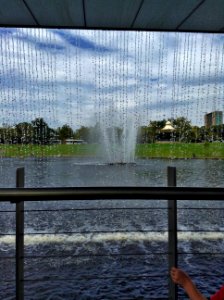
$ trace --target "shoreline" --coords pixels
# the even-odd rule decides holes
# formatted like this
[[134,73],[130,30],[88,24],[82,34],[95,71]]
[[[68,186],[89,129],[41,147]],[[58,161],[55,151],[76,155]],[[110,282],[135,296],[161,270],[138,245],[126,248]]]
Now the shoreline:
[[[163,143],[156,143],[152,144],[137,144],[136,146],[135,155],[136,159],[168,159],[177,160],[182,159],[187,160],[191,159],[193,160],[200,159],[209,160],[207,159],[216,160],[224,160],[224,143]],[[64,144],[54,145],[10,145],[2,144],[0,147],[0,159],[3,158],[46,158],[50,157],[55,158],[69,158],[73,157],[82,158],[95,158],[99,157],[99,145],[95,144],[80,144],[68,145]]]
[[[11,156],[3,155],[5,156],[0,155],[0,160],[3,159],[39,159],[56,158],[54,159],[61,158],[67,159],[74,158],[81,158],[85,159],[86,158],[97,159],[98,157],[99,156],[89,155],[71,155],[67,154],[69,155],[41,155],[37,156],[27,155]],[[151,157],[147,156],[143,157],[136,156],[135,159],[138,160],[175,160],[220,160],[224,160],[224,158],[220,157],[175,157],[158,157]]]

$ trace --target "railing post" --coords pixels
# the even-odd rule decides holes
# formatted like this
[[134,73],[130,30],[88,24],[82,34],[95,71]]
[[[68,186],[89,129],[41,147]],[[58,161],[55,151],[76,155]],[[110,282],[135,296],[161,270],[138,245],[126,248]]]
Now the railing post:
[[[24,201],[21,201],[16,203],[16,300],[23,300],[24,298]],[[24,188],[24,168],[18,168],[16,171],[16,187],[19,188]]]
[[[174,200],[168,200],[168,244],[169,260],[168,265],[169,263],[169,272],[172,267],[177,267],[178,260],[177,257],[177,204],[176,199],[172,199]],[[175,187],[176,185],[176,168],[174,167],[170,167],[170,165],[167,169],[167,181],[168,187]],[[171,279],[170,278],[169,291],[169,299],[172,300],[177,300],[178,298],[178,293],[177,286],[173,283]]]

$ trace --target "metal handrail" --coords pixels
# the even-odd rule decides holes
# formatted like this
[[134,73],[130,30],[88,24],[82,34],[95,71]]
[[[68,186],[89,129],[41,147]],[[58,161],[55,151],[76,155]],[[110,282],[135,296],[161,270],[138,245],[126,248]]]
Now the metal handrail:
[[210,188],[188,187],[120,187],[97,187],[55,188],[0,188],[0,202],[6,202],[10,201],[16,203],[22,201],[39,201],[43,200],[47,201],[58,200],[96,200],[104,199],[102,200],[117,199],[128,199],[132,200],[137,199],[146,199],[150,200],[158,199],[171,200],[175,199],[182,200],[224,200],[224,188]]
[[[164,200],[168,200],[168,241],[169,247],[168,251],[169,259],[169,268],[174,265],[177,265],[178,260],[177,259],[177,211],[176,200],[224,200],[224,188],[220,188],[176,187],[176,169],[172,167],[168,167],[168,187],[122,187],[77,187],[73,188],[69,187],[65,188],[24,188],[24,168],[17,169],[17,188],[0,188],[0,202],[10,202],[16,204],[16,299],[20,300],[24,299],[24,244],[24,202],[35,201],[75,200],[96,200],[125,199],[133,200],[137,199],[152,200],[159,199]],[[177,290],[176,286],[170,282],[169,287],[169,299],[176,300],[178,299]]]

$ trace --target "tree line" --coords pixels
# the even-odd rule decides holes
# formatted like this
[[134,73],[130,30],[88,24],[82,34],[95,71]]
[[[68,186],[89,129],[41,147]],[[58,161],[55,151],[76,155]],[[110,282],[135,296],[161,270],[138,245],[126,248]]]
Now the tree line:
[[165,127],[167,120],[164,119],[159,121],[150,121],[149,126],[142,126],[140,129],[140,133],[138,136],[138,143],[153,143],[157,141],[169,140],[172,141],[188,143],[192,142],[194,143],[207,142],[220,141],[224,141],[224,125],[216,125],[208,127],[202,126],[201,127],[197,126],[193,126],[187,118],[183,117],[179,117],[175,119],[169,119],[169,120],[174,128],[174,133],[165,133],[161,130]]
[[37,118],[30,122],[23,122],[16,124],[12,126],[5,124],[0,128],[0,142],[10,144],[36,144],[43,145],[52,144],[58,142],[65,143],[66,139],[70,138],[77,139],[82,139],[88,142],[92,142],[89,135],[90,135],[91,128],[83,126],[75,131],[67,124],[65,124],[61,127],[55,129],[50,127],[47,123],[43,118]]
[[[67,139],[71,138],[81,140],[83,140],[88,143],[100,143],[99,123],[92,127],[87,127],[83,126],[76,130],[74,130],[67,124],[64,125],[55,129],[50,127],[43,118],[37,118],[30,122],[22,122],[12,126],[5,124],[0,128],[0,143],[21,144],[37,144],[41,145],[52,144],[57,141],[63,143],[65,143]],[[212,126],[208,128],[204,126],[200,127],[191,125],[191,122],[184,117],[177,117],[179,118],[169,120],[174,128],[174,133],[165,133],[161,130],[165,125],[167,120],[151,121],[149,122],[148,126],[140,126],[138,129],[137,143],[154,143],[160,141],[167,140],[181,142],[201,142],[224,141],[224,125],[220,125]],[[120,136],[122,132],[122,128],[116,128],[118,135]]]

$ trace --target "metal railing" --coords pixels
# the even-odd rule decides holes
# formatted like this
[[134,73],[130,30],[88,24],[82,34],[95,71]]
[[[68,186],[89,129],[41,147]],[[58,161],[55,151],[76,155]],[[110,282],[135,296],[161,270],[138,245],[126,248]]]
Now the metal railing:
[[[178,261],[177,240],[177,200],[224,200],[224,188],[190,188],[176,187],[176,169],[173,167],[168,167],[167,187],[96,187],[74,188],[40,188],[36,189],[32,188],[24,188],[24,169],[20,167],[17,171],[16,180],[16,188],[14,189],[8,188],[0,189],[0,202],[10,202],[16,204],[16,300],[24,300],[24,201],[45,201],[66,200],[88,200],[101,199],[105,200],[114,199],[141,199],[150,200],[161,199],[168,200],[168,266],[169,270],[173,266],[177,266]],[[178,299],[177,288],[171,281],[169,287],[169,299],[176,300]]]

